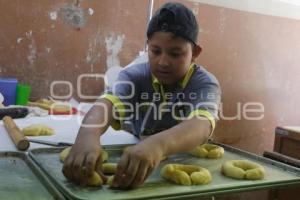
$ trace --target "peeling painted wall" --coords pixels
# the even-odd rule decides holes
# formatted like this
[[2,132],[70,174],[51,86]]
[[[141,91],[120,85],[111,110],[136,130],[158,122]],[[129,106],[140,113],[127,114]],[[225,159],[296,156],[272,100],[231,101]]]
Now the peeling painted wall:
[[[1,76],[17,77],[20,83],[29,83],[32,87],[32,99],[50,96],[50,88],[52,81],[66,81],[74,87],[74,91],[72,95],[78,99],[77,82],[78,77],[82,74],[88,74],[92,77],[82,78],[81,94],[97,96],[104,90],[103,81],[98,75],[95,79],[91,74],[103,74],[110,67],[118,65],[125,66],[133,60],[144,47],[144,32],[147,21],[148,1],[144,0],[129,0],[125,1],[119,0],[114,0],[113,3],[109,0],[96,1],[96,0],[85,1],[65,0],[61,1],[45,0],[41,1],[37,0],[26,1],[14,0],[10,1],[0,0],[0,7],[1,17],[0,24],[1,28],[0,37],[0,68]],[[70,88],[65,85],[55,86],[55,95],[60,95],[64,96],[69,93]],[[141,27],[133,31],[132,27]]]
[[107,68],[110,68],[116,66],[120,66],[120,61],[118,57],[118,55],[121,51],[122,50],[123,42],[125,38],[125,36],[124,35],[120,35],[116,36],[113,35],[106,38],[105,39],[106,48],[107,54],[107,60],[106,65],[107,63]]

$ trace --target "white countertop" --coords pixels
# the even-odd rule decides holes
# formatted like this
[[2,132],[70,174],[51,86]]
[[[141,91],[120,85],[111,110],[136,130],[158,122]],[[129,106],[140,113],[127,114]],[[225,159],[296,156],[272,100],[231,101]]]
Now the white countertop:
[[300,127],[298,126],[284,126],[280,127],[283,128],[287,130],[293,131],[299,133],[300,133]]
[[[79,129],[82,118],[83,117],[78,115],[60,116],[53,116],[49,116],[41,117],[34,117],[19,119],[14,119],[15,122],[20,129],[24,128],[26,126],[33,124],[44,124],[49,126],[55,130],[55,134],[51,136],[32,136],[27,138],[38,139],[48,141],[63,142],[67,142],[72,143],[74,142]],[[136,144],[139,140],[131,134],[127,132],[123,131],[116,131],[110,127],[101,137],[101,145],[128,144]],[[3,125],[2,119],[0,122],[0,151],[17,151],[15,146]],[[43,147],[51,147],[51,146],[34,143],[30,143],[29,151],[31,149]]]

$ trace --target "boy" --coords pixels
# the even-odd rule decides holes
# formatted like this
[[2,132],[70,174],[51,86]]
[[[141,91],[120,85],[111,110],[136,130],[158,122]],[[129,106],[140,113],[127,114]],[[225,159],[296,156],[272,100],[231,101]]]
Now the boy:
[[98,138],[105,132],[109,125],[128,130],[140,138],[145,138],[137,144],[125,150],[118,164],[113,186],[124,189],[133,188],[142,184],[164,158],[172,154],[190,151],[207,140],[213,131],[217,117],[220,94],[219,84],[215,77],[200,66],[193,63],[201,51],[201,47],[197,45],[198,27],[196,19],[191,10],[179,3],[167,3],[158,10],[149,23],[147,32],[149,52],[148,51],[149,62],[133,65],[122,70],[114,87],[106,92],[84,118],[83,123],[87,125],[96,124],[102,124],[93,128],[82,125],[72,149],[64,164],[63,172],[66,177],[78,184],[85,185],[88,177],[96,170],[105,181],[105,177],[101,171],[101,159],[98,158],[102,149]]

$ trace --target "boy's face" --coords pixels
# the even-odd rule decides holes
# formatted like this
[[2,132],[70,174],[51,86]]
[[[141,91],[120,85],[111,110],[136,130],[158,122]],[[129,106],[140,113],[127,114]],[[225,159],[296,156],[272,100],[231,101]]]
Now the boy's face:
[[152,36],[148,41],[149,51],[149,59],[151,71],[159,81],[162,84],[167,85],[171,85],[177,82],[183,78],[187,71],[192,61],[200,54],[201,50],[200,46],[194,46],[192,43],[181,37],[174,36],[174,34],[167,32],[155,32]]

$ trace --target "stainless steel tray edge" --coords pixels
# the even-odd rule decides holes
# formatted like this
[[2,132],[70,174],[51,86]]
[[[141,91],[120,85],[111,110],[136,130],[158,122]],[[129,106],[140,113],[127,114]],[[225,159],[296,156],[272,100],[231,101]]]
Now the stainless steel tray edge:
[[[280,187],[290,185],[300,184],[300,170],[298,168],[282,163],[263,157],[233,147],[221,143],[215,142],[211,142],[211,143],[224,147],[225,151],[230,151],[244,156],[276,167],[285,170],[283,171],[288,171],[298,176],[299,180],[294,180],[293,182],[287,181],[283,181],[276,183],[272,183],[272,186]],[[245,188],[252,189],[268,189],[272,187],[270,186],[266,186],[262,184],[251,186],[240,186],[239,188],[235,187],[231,187],[224,190],[210,191],[204,191],[201,195],[201,197],[219,195],[231,192],[245,192]],[[183,193],[177,196],[165,196],[161,195],[154,198],[152,197],[147,197],[142,199],[174,199],[189,198],[187,199],[199,197],[199,192],[191,193]],[[129,145],[104,145],[103,148],[106,149],[120,149],[125,147]],[[72,199],[85,199],[70,193],[72,194],[68,194],[68,197]],[[64,193],[69,190],[61,184],[55,180],[52,181],[56,184],[65,189]],[[42,151],[42,149],[36,149],[28,154],[34,159],[32,152]],[[63,148],[54,148],[58,150]],[[132,198],[135,199],[140,199],[138,198]],[[53,178],[50,176],[52,180]],[[48,148],[43,148],[46,149]]]
[[47,190],[53,197],[54,199],[61,200],[65,200],[65,197],[61,194],[47,177],[40,169],[32,160],[26,153],[14,151],[0,151],[0,154],[3,154],[7,156],[11,156],[19,158],[23,160],[27,165],[32,172],[43,185]]
[[[41,168],[41,164],[35,158],[33,154],[33,152],[38,151],[45,149],[50,149],[48,148],[37,148],[39,149],[30,150],[28,153],[29,156],[34,163],[38,166],[39,166],[40,170],[42,170],[46,175],[53,183],[58,189],[61,192],[67,197],[67,199],[85,200],[87,199],[83,198],[82,198],[72,193],[70,193],[68,189],[62,184],[53,177],[49,175],[47,171],[42,167]],[[55,150],[59,151],[65,148],[61,147],[57,147],[55,148],[51,148],[51,150]]]
[[30,167],[34,168],[35,172],[36,175],[39,176],[40,180],[44,182],[48,186],[47,189],[49,189],[51,193],[56,195],[55,198],[55,199],[64,200],[66,199],[61,193],[50,180],[47,175],[41,169],[32,159],[32,158],[27,155],[26,156],[28,160],[28,165],[29,163]]

